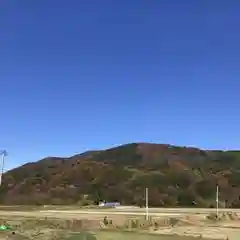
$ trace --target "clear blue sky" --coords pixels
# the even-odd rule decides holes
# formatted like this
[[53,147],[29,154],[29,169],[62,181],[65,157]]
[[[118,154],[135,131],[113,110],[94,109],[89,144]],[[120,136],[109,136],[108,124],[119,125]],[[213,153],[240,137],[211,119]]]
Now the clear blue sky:
[[87,150],[105,148],[130,142],[152,142],[194,146],[203,148],[240,149],[240,97],[240,46],[239,16],[240,1],[204,0],[140,0],[136,1],[90,0],[86,1],[74,0],[2,0],[0,11],[0,77],[1,89],[0,148],[9,150],[7,169],[14,167],[28,161],[34,161],[46,156],[67,156]]

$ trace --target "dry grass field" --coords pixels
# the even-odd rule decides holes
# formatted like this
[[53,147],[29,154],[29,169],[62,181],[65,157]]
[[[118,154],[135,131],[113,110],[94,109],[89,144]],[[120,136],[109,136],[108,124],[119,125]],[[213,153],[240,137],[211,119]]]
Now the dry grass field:
[[88,240],[132,240],[136,239],[141,240],[149,239],[170,240],[190,240],[198,238],[207,239],[219,239],[240,240],[240,210],[221,209],[217,220],[213,209],[149,209],[149,221],[144,220],[145,209],[85,209],[69,207],[55,207],[47,206],[43,208],[25,207],[12,207],[2,206],[0,209],[0,223],[10,225],[13,229],[6,231],[0,231],[0,239],[49,239],[85,239],[80,237],[79,232],[83,231],[93,231],[92,236]]

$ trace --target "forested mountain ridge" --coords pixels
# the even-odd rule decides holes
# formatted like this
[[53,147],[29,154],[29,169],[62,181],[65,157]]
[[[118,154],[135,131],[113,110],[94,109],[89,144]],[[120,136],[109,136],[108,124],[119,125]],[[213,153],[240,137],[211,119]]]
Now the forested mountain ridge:
[[188,147],[181,147],[164,144],[134,143],[105,150],[97,151],[92,151],[66,158],[50,157],[43,159],[37,162],[29,163],[5,173],[3,177],[3,184],[0,189],[0,202],[6,204],[89,204],[96,203],[101,200],[113,201],[116,200],[124,204],[144,205],[144,188],[149,187],[149,206],[187,206],[210,207],[215,204],[215,198],[216,186],[218,183],[220,190],[220,203],[229,207],[236,207],[240,206],[240,151],[209,151]]

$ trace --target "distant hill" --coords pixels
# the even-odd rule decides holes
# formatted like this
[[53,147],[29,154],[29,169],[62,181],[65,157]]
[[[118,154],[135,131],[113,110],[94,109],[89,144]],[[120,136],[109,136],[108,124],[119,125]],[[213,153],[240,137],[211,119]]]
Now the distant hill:
[[88,204],[97,203],[102,200],[113,201],[120,201],[122,204],[143,206],[144,202],[144,188],[149,187],[149,206],[185,206],[210,207],[215,205],[215,199],[216,185],[218,184],[220,188],[220,197],[221,205],[225,205],[228,207],[240,207],[240,151],[208,151],[190,147],[182,147],[163,144],[133,143],[101,151],[92,151],[73,156],[69,158],[48,157],[37,162],[29,163],[5,173],[3,177],[3,184],[0,189],[0,202],[6,204],[77,204],[86,205]]

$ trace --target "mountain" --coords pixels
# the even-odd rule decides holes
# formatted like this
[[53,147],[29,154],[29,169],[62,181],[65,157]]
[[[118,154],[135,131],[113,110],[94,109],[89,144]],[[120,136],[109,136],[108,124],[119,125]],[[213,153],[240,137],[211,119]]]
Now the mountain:
[[0,189],[0,202],[4,204],[77,204],[85,205],[96,203],[102,200],[113,201],[119,201],[124,204],[144,205],[144,191],[147,186],[149,190],[149,206],[183,206],[210,207],[215,205],[215,201],[216,185],[219,184],[220,194],[220,204],[229,207],[240,207],[240,151],[202,150],[197,148],[176,146],[164,144],[136,143],[132,143],[105,150],[97,151],[90,151],[67,158],[51,157],[45,158],[37,162],[28,163],[5,173],[3,177],[3,184]]

